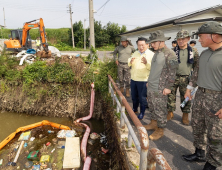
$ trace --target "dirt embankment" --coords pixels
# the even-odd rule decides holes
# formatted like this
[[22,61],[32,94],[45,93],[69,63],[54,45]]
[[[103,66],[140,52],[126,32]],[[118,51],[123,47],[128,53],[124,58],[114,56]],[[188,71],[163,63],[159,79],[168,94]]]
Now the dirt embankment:
[[[88,115],[89,113],[89,107],[90,91],[88,92],[83,92],[83,94],[80,90],[81,95],[78,96],[76,100],[76,94],[65,95],[65,97],[59,98],[61,97],[50,96],[42,97],[38,100],[27,98],[26,94],[23,93],[21,87],[18,87],[14,90],[0,95],[0,110],[10,111],[14,112],[31,114],[32,115],[41,115],[53,117],[67,117],[76,118]],[[98,98],[100,96],[97,96],[94,108],[94,112],[93,117],[97,119],[101,117],[102,110],[101,109],[101,103]]]
[[[0,110],[13,111],[13,112],[24,113],[35,115],[40,115],[56,117],[69,117],[76,118],[88,115],[90,106],[90,92],[91,88],[90,83],[83,83],[80,81],[75,81],[74,83],[64,84],[51,82],[47,82],[34,84],[28,90],[24,90],[22,83],[18,83],[6,84],[4,80],[0,78]],[[76,58],[73,56],[62,56],[60,63],[68,63],[72,70],[75,75],[75,80],[81,79],[87,70],[88,66],[85,64],[81,58]],[[102,109],[102,105],[100,101],[101,96],[97,93],[95,98],[95,102],[93,118],[101,118]],[[45,60],[48,66],[52,65],[56,62],[52,58]],[[36,91],[34,96],[27,93],[34,90]],[[23,69],[23,66],[17,69]]]

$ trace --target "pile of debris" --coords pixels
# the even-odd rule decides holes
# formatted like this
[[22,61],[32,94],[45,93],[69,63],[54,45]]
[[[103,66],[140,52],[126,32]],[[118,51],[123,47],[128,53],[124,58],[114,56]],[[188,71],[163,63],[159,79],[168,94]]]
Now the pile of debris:
[[[38,170],[42,169],[49,170],[60,170],[64,168],[80,168],[80,140],[75,130],[60,130],[47,125],[45,126],[38,127],[28,131],[24,132],[19,135],[15,138],[4,148],[0,152],[1,153],[0,160],[0,169],[21,169]],[[70,161],[74,156],[75,160],[71,162]]]

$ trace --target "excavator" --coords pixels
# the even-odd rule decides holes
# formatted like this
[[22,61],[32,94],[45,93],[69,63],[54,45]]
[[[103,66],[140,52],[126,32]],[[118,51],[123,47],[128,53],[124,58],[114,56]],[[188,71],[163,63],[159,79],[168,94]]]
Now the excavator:
[[39,19],[38,19],[31,21],[25,23],[22,29],[11,30],[11,35],[9,35],[9,40],[4,41],[4,47],[6,51],[8,51],[19,52],[23,50],[27,50],[32,48],[32,44],[31,39],[29,34],[29,30],[35,28],[39,28],[41,45],[43,48],[41,51],[37,52],[37,55],[41,57],[46,58],[51,57],[51,52],[48,48],[44,23],[42,18],[41,18]]

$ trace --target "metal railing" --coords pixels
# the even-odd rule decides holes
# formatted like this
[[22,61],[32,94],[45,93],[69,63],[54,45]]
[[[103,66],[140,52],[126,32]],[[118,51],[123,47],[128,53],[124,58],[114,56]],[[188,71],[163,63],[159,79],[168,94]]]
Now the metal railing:
[[[156,162],[162,170],[171,170],[170,166],[168,164],[163,156],[162,152],[155,148],[151,149],[148,155],[149,144],[149,140],[148,135],[146,130],[137,117],[133,111],[131,107],[123,95],[110,75],[108,75],[108,81],[109,93],[110,93],[113,100],[113,106],[116,102],[116,111],[117,113],[121,112],[120,121],[120,127],[123,129],[126,123],[128,130],[128,145],[129,149],[132,145],[132,141],[134,141],[134,143],[140,155],[140,161],[139,170],[155,170],[156,168]],[[137,129],[139,134],[139,140],[137,137],[125,113],[126,109],[128,113],[133,122]],[[115,92],[117,93],[120,99],[120,102],[116,95]]]

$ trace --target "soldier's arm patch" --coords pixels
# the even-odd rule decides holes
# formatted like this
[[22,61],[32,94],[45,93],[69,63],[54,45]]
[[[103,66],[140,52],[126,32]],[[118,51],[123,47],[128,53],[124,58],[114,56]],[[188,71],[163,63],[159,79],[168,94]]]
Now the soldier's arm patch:
[[177,68],[178,66],[178,62],[177,58],[172,59],[168,60],[169,66],[171,69]]

